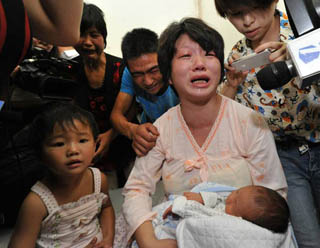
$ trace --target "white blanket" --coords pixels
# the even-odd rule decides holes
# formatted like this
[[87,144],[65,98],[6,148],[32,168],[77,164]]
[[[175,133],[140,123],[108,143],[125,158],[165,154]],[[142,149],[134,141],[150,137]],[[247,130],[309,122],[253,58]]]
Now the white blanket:
[[188,218],[181,221],[178,226],[176,231],[176,235],[179,247],[188,248],[197,248],[195,247],[204,248],[297,248],[295,241],[292,235],[292,230],[290,227],[286,234],[277,234],[239,218],[232,216],[213,216],[215,217],[201,218]]

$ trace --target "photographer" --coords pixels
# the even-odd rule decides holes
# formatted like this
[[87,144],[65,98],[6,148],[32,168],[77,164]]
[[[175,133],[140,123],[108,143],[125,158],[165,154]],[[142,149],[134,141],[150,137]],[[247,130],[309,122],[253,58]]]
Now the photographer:
[[4,98],[7,88],[4,84],[8,82],[8,77],[17,64],[21,62],[30,49],[32,35],[49,43],[57,45],[73,45],[78,41],[80,34],[79,29],[83,5],[82,0],[20,0],[0,0],[0,15],[1,19],[0,32],[1,33],[0,40],[0,99]]
[[8,102],[10,94],[9,76],[15,67],[22,62],[25,56],[31,51],[32,43],[32,35],[51,44],[68,46],[73,45],[77,42],[80,36],[80,23],[83,5],[83,0],[0,0],[0,95],[0,99],[5,101],[4,109],[0,112],[0,134],[1,140],[0,163],[0,173],[1,177],[0,194],[3,200],[0,206],[0,226],[12,226],[15,222],[16,215],[22,200],[33,184],[41,175],[41,165],[36,159],[26,144],[28,129],[13,138],[12,130],[15,123],[24,124],[20,113],[10,113],[10,102]]

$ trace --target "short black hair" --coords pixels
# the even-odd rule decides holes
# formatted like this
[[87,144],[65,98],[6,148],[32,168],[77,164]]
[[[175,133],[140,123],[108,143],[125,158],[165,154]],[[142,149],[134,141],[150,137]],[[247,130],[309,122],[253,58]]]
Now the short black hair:
[[200,19],[196,18],[185,18],[178,22],[174,22],[169,25],[161,34],[159,39],[158,58],[158,62],[161,74],[162,74],[164,83],[168,83],[171,75],[171,63],[173,58],[176,51],[175,43],[182,34],[187,34],[191,39],[199,44],[201,48],[208,52],[213,50],[221,65],[221,75],[220,82],[224,75],[224,44],[222,36],[214,29],[212,28]]
[[131,31],[126,33],[122,40],[121,48],[123,60],[126,65],[128,60],[140,57],[141,55],[153,53],[157,53],[158,43],[158,36],[154,31],[144,28],[136,28]]
[[247,220],[255,224],[268,229],[276,233],[283,233],[287,232],[290,214],[288,205],[285,199],[277,192],[271,189],[261,186],[255,186],[258,187],[254,196],[254,201],[256,205],[256,211],[253,218]]
[[95,27],[98,31],[103,37],[105,45],[106,46],[107,29],[105,20],[104,19],[104,14],[102,10],[100,8],[93,4],[88,4],[84,3],[82,17],[80,27],[80,34],[82,35],[89,29],[93,27]]
[[84,124],[87,124],[91,129],[94,140],[96,141],[99,134],[99,130],[96,122],[91,112],[89,112],[70,102],[53,101],[44,105],[41,109],[40,113],[35,117],[30,126],[29,140],[31,145],[38,156],[41,158],[43,144],[46,138],[50,136],[53,132],[54,128],[56,124],[64,128],[68,126],[74,126],[74,121],[77,120]]
[[265,9],[269,7],[275,0],[240,0],[242,1],[236,0],[215,0],[215,6],[218,13],[221,17],[225,18],[234,10],[239,7],[245,6],[251,8],[258,8]]

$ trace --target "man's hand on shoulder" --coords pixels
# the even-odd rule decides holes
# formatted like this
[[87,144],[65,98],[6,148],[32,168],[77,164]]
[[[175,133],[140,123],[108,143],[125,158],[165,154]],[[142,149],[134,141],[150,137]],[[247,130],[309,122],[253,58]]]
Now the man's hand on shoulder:
[[155,146],[157,138],[159,135],[157,128],[152,124],[150,123],[146,123],[139,125],[135,126],[132,133],[132,139],[133,141],[132,146],[138,157],[144,156],[145,155]]

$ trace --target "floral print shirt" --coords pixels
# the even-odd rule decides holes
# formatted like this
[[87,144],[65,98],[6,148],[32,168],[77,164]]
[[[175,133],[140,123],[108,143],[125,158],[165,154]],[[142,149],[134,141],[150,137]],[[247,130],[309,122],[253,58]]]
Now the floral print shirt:
[[[320,106],[319,81],[303,89],[299,89],[294,78],[285,85],[279,88],[270,90],[263,90],[260,86],[257,80],[256,74],[261,68],[251,69],[244,83],[239,86],[235,99],[238,102],[259,112],[263,115],[275,137],[276,140],[283,140],[287,137],[291,137],[300,140],[306,140],[312,142],[320,142]],[[294,37],[288,21],[288,17],[284,13],[279,11],[280,19],[280,31],[279,40],[282,42],[287,42],[295,38]],[[248,55],[254,52],[250,44],[250,40],[244,38],[238,41],[232,49],[228,58],[237,53],[240,57]]]

